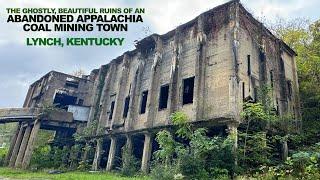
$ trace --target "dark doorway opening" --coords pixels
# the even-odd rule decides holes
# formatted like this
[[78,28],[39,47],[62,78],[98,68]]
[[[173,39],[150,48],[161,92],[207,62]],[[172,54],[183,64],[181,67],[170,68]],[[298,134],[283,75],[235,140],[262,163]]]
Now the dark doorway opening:
[[122,150],[126,143],[126,139],[124,137],[120,137],[115,141],[117,141],[116,144],[116,149],[114,163],[114,168],[118,170],[121,169],[122,165]]
[[145,138],[143,134],[137,134],[133,136],[132,137],[132,155],[134,155],[134,156],[139,162],[139,164],[141,164],[142,156],[143,156],[144,140]]
[[111,141],[108,139],[104,139],[103,141],[102,148],[102,152],[100,162],[100,167],[101,169],[105,169],[106,167],[108,158],[110,145]]

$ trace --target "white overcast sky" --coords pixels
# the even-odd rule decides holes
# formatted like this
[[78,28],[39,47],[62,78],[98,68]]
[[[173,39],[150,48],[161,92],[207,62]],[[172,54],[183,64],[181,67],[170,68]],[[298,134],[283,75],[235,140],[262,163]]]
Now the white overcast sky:
[[[134,48],[134,40],[140,39],[152,33],[163,34],[192,19],[201,13],[223,3],[227,2],[227,0],[124,0],[35,0],[0,0],[0,103],[0,107],[21,107],[28,89],[28,86],[47,72],[53,70],[71,73],[78,69],[82,69],[89,73],[93,69],[107,63],[121,54],[126,51]],[[25,38],[28,37],[96,37],[119,36],[119,34],[91,32],[85,33],[29,33],[22,31],[22,24],[6,24],[7,17],[6,10],[7,7],[76,7],[93,7],[97,8],[106,7],[142,7],[146,9],[146,13],[144,16],[144,23],[129,26],[129,31],[124,33],[120,33],[121,36],[126,38],[125,46],[119,47],[32,47],[25,45]],[[319,19],[319,14],[320,0],[241,0],[241,2],[255,17],[259,17],[271,21],[278,17],[286,19],[303,18],[307,18],[313,21]],[[151,30],[146,31],[147,27]]]

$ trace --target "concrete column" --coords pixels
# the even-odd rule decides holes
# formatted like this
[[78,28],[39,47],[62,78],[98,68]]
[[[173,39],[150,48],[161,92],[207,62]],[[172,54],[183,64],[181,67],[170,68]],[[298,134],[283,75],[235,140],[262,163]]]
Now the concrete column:
[[287,140],[284,140],[282,143],[282,160],[285,161],[287,160],[288,156],[288,147]]
[[15,163],[18,153],[21,143],[23,135],[24,129],[25,128],[21,125],[18,135],[16,139],[16,140],[13,150],[12,150],[9,162],[9,166],[12,167],[16,164]]
[[122,70],[122,71],[119,83],[118,81],[118,86],[115,104],[114,115],[113,115],[111,124],[110,128],[112,128],[113,125],[120,125],[125,122],[124,121],[122,116],[123,114],[123,106],[125,97],[128,95],[126,91],[126,87],[128,82],[129,68],[131,58],[130,58],[129,54],[125,53],[123,57]]
[[24,157],[22,163],[22,168],[25,169],[29,166],[33,149],[34,148],[34,144],[39,130],[40,128],[41,123],[39,119],[37,119],[34,123],[34,125],[31,132],[28,142],[25,152]]
[[24,134],[19,150],[19,152],[15,162],[15,167],[21,167],[22,161],[24,157],[25,152],[27,145],[30,135],[31,131],[31,126],[27,126],[25,131]]
[[145,135],[144,147],[143,150],[142,161],[141,168],[142,172],[148,173],[152,150],[152,139],[151,134],[147,133]]
[[205,46],[206,40],[206,35],[204,32],[204,16],[202,15],[198,17],[198,22],[197,29],[198,27],[197,40],[197,54],[196,59],[195,74],[194,95],[194,100],[193,104],[196,109],[196,115],[195,115],[197,120],[205,118],[204,117],[204,107],[203,109],[205,98],[205,91],[206,84],[205,86],[206,80],[206,56],[205,58],[206,50]]
[[96,171],[97,170],[99,169],[101,157],[102,149],[102,145],[103,141],[102,139],[98,139],[97,142],[95,154],[94,159],[92,165],[92,170]]
[[237,126],[234,124],[229,124],[228,127],[228,131],[229,135],[227,136],[231,137],[234,142],[233,149],[232,149],[235,159],[235,165],[237,165],[237,158],[236,154],[237,156],[238,140],[238,135]]
[[128,151],[128,152],[132,153],[133,148],[132,137],[131,135],[126,135],[126,147]]
[[88,156],[90,145],[87,141],[86,143],[82,151],[83,151],[82,154],[81,158],[83,162],[87,162],[88,158]]
[[[179,67],[179,63],[181,55],[181,48],[182,46],[180,42],[181,33],[179,28],[177,28],[175,33],[174,40],[173,52],[174,56],[172,57],[171,64],[170,79],[169,90],[168,109],[170,114],[175,112],[178,108],[179,102],[179,83],[181,70],[180,72]],[[167,123],[169,124],[170,119]]]
[[107,163],[106,170],[109,171],[111,170],[114,163],[115,158],[116,148],[117,139],[115,137],[111,137],[111,142],[109,152],[108,159]]
[[11,138],[10,146],[7,154],[6,157],[4,164],[6,166],[8,165],[11,157],[12,152],[14,148],[15,144],[17,140],[18,135],[20,131],[21,125],[21,123],[20,123],[18,124],[17,124],[14,135]]
[[134,80],[132,84],[131,94],[130,95],[131,99],[130,102],[128,115],[128,119],[125,124],[125,128],[127,132],[128,131],[131,129],[134,122],[132,121],[137,117],[139,106],[138,102],[139,102],[141,87],[142,83],[142,79],[143,71],[145,64],[144,60],[141,56],[141,54],[142,53],[138,52],[138,56],[140,63],[139,61],[138,67],[135,74]]

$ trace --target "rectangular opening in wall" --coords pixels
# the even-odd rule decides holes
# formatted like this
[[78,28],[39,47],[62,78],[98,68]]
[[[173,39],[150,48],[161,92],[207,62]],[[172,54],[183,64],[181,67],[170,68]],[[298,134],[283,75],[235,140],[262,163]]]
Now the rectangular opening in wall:
[[193,103],[193,99],[194,85],[194,77],[189,77],[191,78],[184,79],[183,82],[183,104],[188,104]]
[[244,102],[245,100],[245,82],[242,82],[242,98]]
[[129,109],[130,97],[131,96],[127,96],[125,99],[124,108],[123,114],[123,118],[126,118],[128,114]]
[[271,69],[269,73],[270,73],[270,82],[272,89],[273,87],[273,71]]
[[247,68],[248,66],[247,73],[249,77],[251,74],[251,62],[250,55],[247,55]]
[[112,101],[110,107],[109,116],[109,120],[111,120],[113,116],[114,107],[115,105],[115,101]]
[[258,87],[254,87],[254,101],[257,102],[258,102]]
[[141,101],[140,110],[140,114],[144,114],[146,111],[147,99],[148,95],[148,91],[144,91],[143,93],[142,91]]
[[68,107],[68,105],[75,105],[77,101],[77,97],[69,95],[65,93],[61,93],[57,92],[54,97],[54,99],[53,103],[56,107],[64,109],[67,109]]
[[159,103],[159,110],[166,109],[167,107],[168,100],[169,94],[169,85],[163,85],[165,86],[161,86],[160,90]]
[[79,86],[79,81],[76,80],[72,78],[67,78],[66,81],[65,86],[68,87],[78,88]]
[[290,80],[287,81],[288,95],[289,99],[291,99],[292,95],[292,84]]
[[280,70],[283,74],[285,70],[284,62],[282,58],[280,58]]

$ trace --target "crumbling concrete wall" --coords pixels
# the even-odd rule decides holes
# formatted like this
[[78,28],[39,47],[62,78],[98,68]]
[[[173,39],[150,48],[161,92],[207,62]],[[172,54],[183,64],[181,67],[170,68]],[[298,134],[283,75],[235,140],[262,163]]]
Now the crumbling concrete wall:
[[[62,91],[70,95],[77,97],[77,105],[81,101],[82,106],[91,106],[90,97],[91,97],[93,82],[90,77],[84,78],[80,78],[54,71],[51,71],[30,86],[27,96],[25,100],[24,107],[39,107],[43,105],[48,105],[53,104],[54,99],[55,95],[58,91]],[[71,80],[78,83],[78,87],[72,87],[66,85],[67,80]]]

